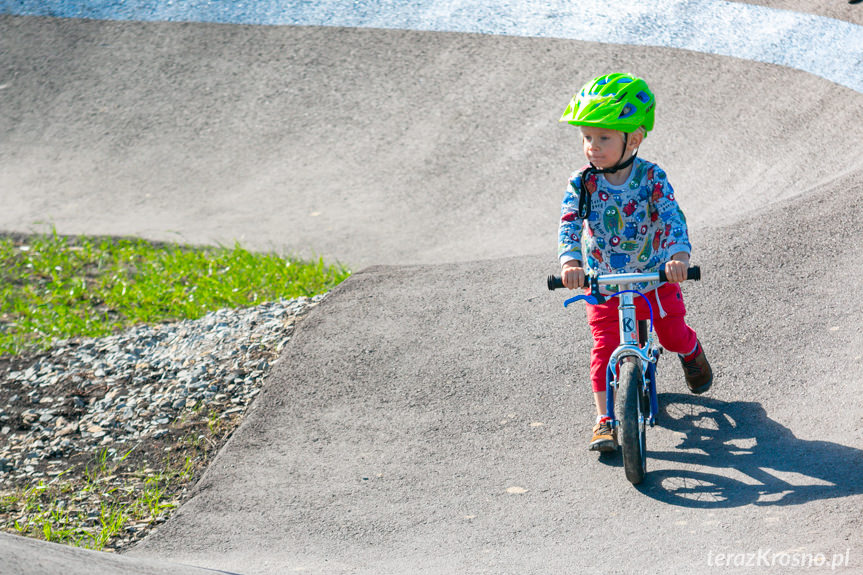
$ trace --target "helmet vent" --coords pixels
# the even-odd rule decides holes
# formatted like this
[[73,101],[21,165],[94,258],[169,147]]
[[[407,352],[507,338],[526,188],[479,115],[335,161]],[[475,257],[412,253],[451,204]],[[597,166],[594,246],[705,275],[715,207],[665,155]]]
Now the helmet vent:
[[649,103],[650,99],[651,99],[650,95],[643,91],[640,91],[636,96],[641,102],[646,104]]
[[627,103],[624,107],[619,116],[618,119],[622,119],[627,118],[633,115],[636,111],[636,107],[632,105]]

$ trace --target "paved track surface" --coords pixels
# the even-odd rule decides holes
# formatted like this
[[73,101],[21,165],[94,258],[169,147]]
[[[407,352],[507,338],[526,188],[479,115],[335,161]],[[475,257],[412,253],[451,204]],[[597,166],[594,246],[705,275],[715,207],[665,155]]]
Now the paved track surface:
[[[661,96],[658,127],[643,147],[643,154],[666,166],[694,226],[733,218],[775,199],[798,194],[814,184],[861,164],[860,156],[840,151],[813,157],[814,142],[833,142],[825,125],[850,126],[859,122],[859,94],[802,72],[715,56],[657,48],[609,46],[569,41],[378,30],[104,22],[1,17],[0,66],[7,71],[0,124],[0,189],[4,189],[0,228],[24,232],[38,221],[52,223],[63,233],[135,234],[156,239],[232,244],[236,239],[253,248],[322,255],[359,268],[375,264],[434,263],[552,253],[561,197],[569,171],[582,163],[576,131],[556,124],[562,106],[585,78],[619,67],[639,70]],[[791,166],[807,166],[804,182]]]
[[[5,227],[29,227],[34,214],[49,214],[62,232],[132,234],[205,243],[240,239],[251,247],[321,254],[360,269],[305,320],[245,421],[174,518],[126,557],[114,558],[0,536],[13,573],[54,573],[57,562],[94,573],[158,573],[168,560],[170,572],[196,572],[190,565],[239,573],[356,573],[771,572],[778,568],[716,568],[718,553],[801,552],[849,557],[848,574],[863,569],[863,402],[857,392],[863,372],[859,238],[863,228],[863,167],[848,131],[863,117],[863,95],[801,72],[769,65],[687,52],[564,41],[398,31],[93,22],[0,16],[0,70],[5,70],[0,152]],[[557,270],[553,255],[559,203],[569,170],[581,164],[575,134],[553,121],[583,79],[619,67],[647,76],[660,98],[657,129],[643,147],[643,155],[666,166],[689,220],[705,281],[684,286],[691,316],[719,376],[708,397],[690,397],[670,353],[661,361],[662,421],[649,435],[651,475],[638,490],[626,483],[619,458],[598,458],[584,449],[593,414],[586,371],[590,342],[582,310],[562,308],[563,294],[544,291],[544,275]]]
[[863,406],[856,391],[863,371],[859,314],[847,310],[863,293],[853,281],[859,271],[842,263],[855,258],[849,235],[821,229],[824,218],[848,225],[863,206],[856,191],[863,182],[859,174],[839,182],[847,193],[828,186],[804,199],[778,204],[753,218],[701,233],[705,282],[686,286],[692,322],[705,338],[719,375],[715,391],[702,399],[687,395],[676,360],[666,356],[661,369],[663,424],[650,433],[652,474],[638,490],[626,483],[618,458],[599,459],[584,448],[593,412],[585,375],[590,342],[582,311],[562,309],[563,295],[544,292],[543,277],[552,265],[544,258],[518,258],[428,267],[374,267],[358,273],[307,319],[242,429],[214,462],[192,499],[169,525],[134,553],[253,573],[274,573],[287,566],[325,573],[430,573],[711,572],[709,553],[802,550],[859,554],[863,495]]
[[79,575],[109,574],[160,575],[204,575],[231,574],[225,571],[208,569],[155,559],[133,558],[47,543],[31,539],[0,533],[0,554],[3,574],[48,574]]

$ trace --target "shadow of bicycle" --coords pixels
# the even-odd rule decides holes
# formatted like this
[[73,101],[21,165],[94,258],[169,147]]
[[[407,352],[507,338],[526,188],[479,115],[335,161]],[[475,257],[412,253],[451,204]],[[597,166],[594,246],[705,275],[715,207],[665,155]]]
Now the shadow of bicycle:
[[750,504],[765,506],[799,504],[814,500],[843,497],[863,493],[863,450],[825,441],[798,440],[789,429],[770,419],[761,405],[754,402],[725,402],[714,399],[682,394],[661,394],[658,426],[684,434],[682,440],[672,451],[653,451],[648,444],[648,466],[651,460],[662,460],[700,469],[662,469],[650,471],[639,489],[648,496],[676,505],[701,508],[735,507]]

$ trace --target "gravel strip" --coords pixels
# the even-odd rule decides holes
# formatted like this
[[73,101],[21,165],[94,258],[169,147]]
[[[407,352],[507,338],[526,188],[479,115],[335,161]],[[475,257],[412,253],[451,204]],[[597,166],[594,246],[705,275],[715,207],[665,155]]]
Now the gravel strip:
[[[196,320],[138,326],[114,336],[95,339],[76,339],[57,342],[50,350],[24,358],[5,358],[0,382],[0,493],[33,485],[36,481],[86,472],[86,464],[102,451],[113,461],[123,460],[130,472],[134,464],[143,469],[159,464],[160,453],[184,450],[183,438],[206,431],[208,423],[226,422],[222,429],[233,430],[258,392],[273,363],[291,337],[297,321],[323,299],[324,295],[267,303],[250,308],[218,310]],[[202,460],[215,453],[220,446],[212,442]],[[206,461],[198,461],[199,470],[206,466]],[[217,438],[222,444],[229,432]],[[131,452],[138,457],[123,458]]]
[[291,336],[295,322],[322,298],[318,296],[263,304],[251,308],[218,310],[199,319],[133,328],[118,335],[96,339],[69,340],[60,342],[22,371],[10,371],[0,386],[7,400],[0,413],[0,484],[24,476],[43,476],[39,463],[55,461],[62,468],[62,458],[72,453],[111,446],[117,449],[166,434],[168,425],[186,411],[201,407],[222,417],[243,412],[256,395],[273,362]]

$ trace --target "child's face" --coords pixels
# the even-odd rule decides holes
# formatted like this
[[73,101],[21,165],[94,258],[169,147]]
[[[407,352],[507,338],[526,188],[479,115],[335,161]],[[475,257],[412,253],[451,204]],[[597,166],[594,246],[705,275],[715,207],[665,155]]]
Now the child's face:
[[589,126],[581,126],[584,153],[589,162],[598,168],[603,169],[614,167],[621,160],[624,149],[624,137],[621,131]]

